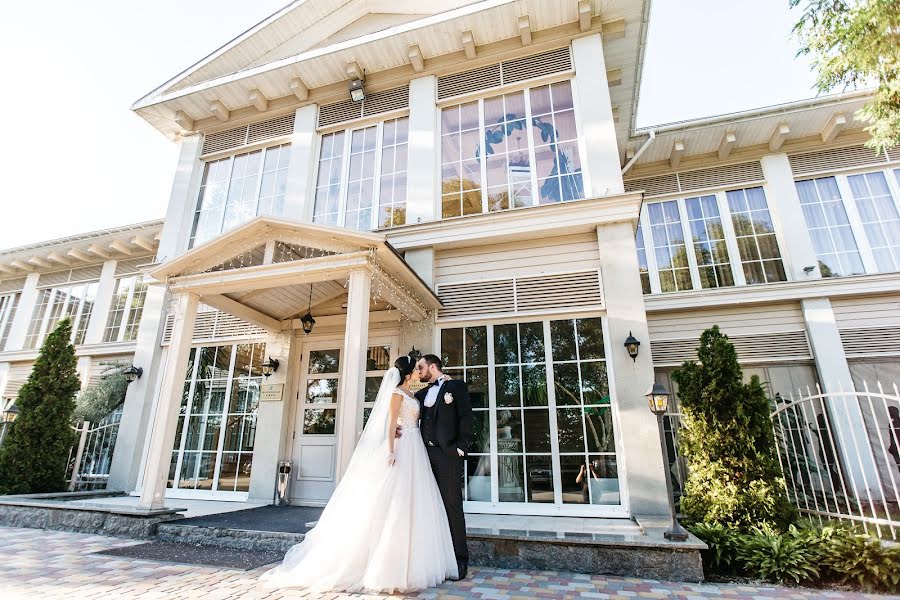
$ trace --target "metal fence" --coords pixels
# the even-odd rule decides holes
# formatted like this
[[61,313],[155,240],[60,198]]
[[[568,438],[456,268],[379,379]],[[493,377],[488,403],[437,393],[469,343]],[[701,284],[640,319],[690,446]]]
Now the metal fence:
[[107,484],[112,456],[118,432],[121,415],[121,407],[94,425],[85,420],[81,425],[73,427],[78,435],[78,441],[70,451],[67,475],[70,491],[92,490],[105,489]]
[[[802,514],[819,521],[838,520],[855,523],[870,533],[886,539],[900,540],[900,392],[895,384],[887,394],[879,383],[874,391],[862,383],[862,391],[841,391],[825,393],[819,388],[800,391],[786,398],[776,394],[774,411],[771,416],[778,454],[788,496]],[[683,415],[672,412],[665,417],[666,444],[676,503],[680,500],[689,466],[679,452],[679,435]]]

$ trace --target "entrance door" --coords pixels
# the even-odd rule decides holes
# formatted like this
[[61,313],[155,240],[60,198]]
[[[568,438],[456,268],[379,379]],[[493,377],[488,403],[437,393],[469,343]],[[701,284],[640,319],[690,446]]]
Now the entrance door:
[[[343,359],[340,340],[305,343],[302,355],[295,421],[293,457],[295,474],[291,492],[291,502],[309,505],[324,505],[330,497],[337,483],[336,460],[338,442],[337,425],[345,407],[339,405],[340,367]],[[370,339],[366,364],[359,367],[366,371],[365,399],[357,405],[360,414],[351,415],[357,422],[357,438],[361,430],[364,418],[374,401],[383,375],[390,366],[397,352],[397,337]]]

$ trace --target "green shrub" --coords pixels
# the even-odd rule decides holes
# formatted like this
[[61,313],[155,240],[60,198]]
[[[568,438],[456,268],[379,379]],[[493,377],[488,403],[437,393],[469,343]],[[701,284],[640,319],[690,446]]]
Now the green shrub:
[[683,428],[680,433],[681,449],[689,464],[688,476],[680,506],[687,522],[733,525],[745,531],[757,524],[767,522],[782,530],[797,519],[796,511],[784,492],[784,485],[775,453],[775,442],[771,424],[769,402],[757,376],[745,385],[734,347],[725,335],[715,326],[703,332],[697,352],[699,361],[688,361],[672,375],[679,387],[678,392],[683,418]]
[[99,381],[81,392],[76,401],[76,407],[72,418],[77,422],[86,421],[97,423],[110,414],[124,402],[128,384],[122,371],[129,363],[121,361],[100,363],[105,367]]
[[780,583],[791,580],[795,583],[817,579],[820,573],[818,566],[819,552],[819,539],[814,531],[799,529],[793,525],[789,526],[786,532],[781,533],[766,524],[752,527],[749,533],[738,536],[737,555],[745,572],[755,577]]
[[709,546],[708,550],[702,552],[705,571],[723,574],[731,573],[736,569],[737,552],[739,533],[738,531],[718,523],[700,523],[687,526],[690,531]]
[[853,582],[870,591],[882,591],[895,592],[900,591],[900,549],[896,546],[887,546],[876,539],[847,527],[824,527],[820,535],[820,558],[822,566],[830,577],[844,583]]

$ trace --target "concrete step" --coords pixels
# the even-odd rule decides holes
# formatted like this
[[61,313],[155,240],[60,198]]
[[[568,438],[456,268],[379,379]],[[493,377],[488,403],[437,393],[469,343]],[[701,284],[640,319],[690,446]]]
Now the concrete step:
[[157,538],[161,541],[175,542],[188,544],[207,545],[254,551],[270,551],[285,552],[304,538],[304,533],[294,533],[250,530],[233,528],[186,525],[180,525],[172,523],[161,523],[157,528]]

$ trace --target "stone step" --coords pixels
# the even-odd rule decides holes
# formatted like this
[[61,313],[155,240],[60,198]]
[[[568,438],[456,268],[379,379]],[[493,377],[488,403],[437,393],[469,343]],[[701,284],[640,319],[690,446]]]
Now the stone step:
[[294,533],[250,530],[219,527],[209,527],[189,525],[180,525],[172,523],[161,523],[157,528],[157,538],[161,541],[175,542],[189,544],[217,546],[243,550],[260,551],[272,551],[285,552],[304,538],[304,533]]

